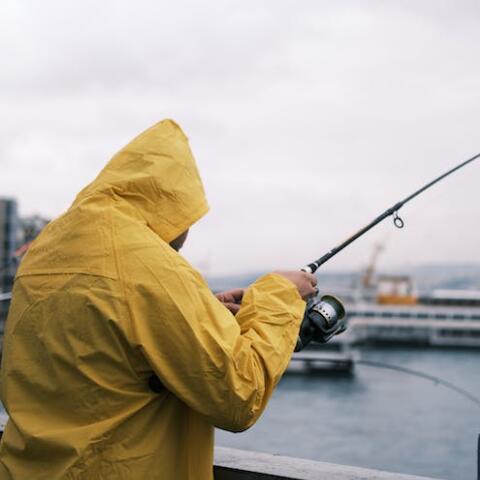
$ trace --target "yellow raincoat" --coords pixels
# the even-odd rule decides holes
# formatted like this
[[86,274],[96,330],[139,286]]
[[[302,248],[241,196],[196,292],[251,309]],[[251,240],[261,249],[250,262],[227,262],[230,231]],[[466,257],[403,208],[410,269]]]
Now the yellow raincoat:
[[[185,136],[175,122],[166,120],[145,131],[116,155],[93,182],[79,194],[67,213],[48,225],[30,248],[18,271],[5,335],[1,370],[2,398],[10,418],[0,445],[0,480],[115,479],[212,479],[213,425],[236,432],[249,428],[261,414],[292,353],[305,305],[292,282],[274,273],[257,280],[247,291],[236,318],[216,299],[199,273],[168,244],[208,211],[201,181]],[[165,386],[159,394],[150,390],[147,381],[154,372]]]

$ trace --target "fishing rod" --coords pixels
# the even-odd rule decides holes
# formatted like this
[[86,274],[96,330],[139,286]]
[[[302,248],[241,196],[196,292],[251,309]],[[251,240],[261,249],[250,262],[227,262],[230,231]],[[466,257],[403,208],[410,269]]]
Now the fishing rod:
[[[346,326],[344,319],[345,315],[345,310],[340,300],[332,295],[325,295],[320,298],[312,298],[308,301],[295,348],[296,353],[300,351],[308,345],[312,340],[321,343],[326,343],[329,339],[345,330]],[[398,228],[404,228],[404,221],[398,214],[399,210],[407,203],[446,177],[480,157],[480,153],[465,161],[436,178],[402,200],[398,202],[384,212],[341,244],[335,247],[317,260],[300,269],[308,273],[315,273],[317,269],[346,247],[370,230],[386,218],[393,215],[393,223]]]
[[397,212],[408,202],[446,177],[463,167],[477,159],[480,158],[480,153],[479,153],[472,157],[446,172],[427,184],[404,199],[398,202],[380,215],[367,225],[343,242],[315,261],[301,269],[309,273],[313,273],[321,266],[342,250],[367,232],[386,218],[393,215],[393,221],[395,226],[400,229],[404,227],[404,222]]
[[[362,365],[377,368],[391,370],[431,381],[436,385],[439,384],[450,390],[454,391],[464,397],[471,401],[480,407],[480,399],[466,390],[448,381],[444,380],[439,377],[416,370],[400,366],[373,361],[359,359],[361,360],[353,360],[354,365]],[[303,361],[322,362],[327,362],[331,364],[332,360],[327,358],[314,358],[310,356],[298,355],[294,355],[291,360]]]

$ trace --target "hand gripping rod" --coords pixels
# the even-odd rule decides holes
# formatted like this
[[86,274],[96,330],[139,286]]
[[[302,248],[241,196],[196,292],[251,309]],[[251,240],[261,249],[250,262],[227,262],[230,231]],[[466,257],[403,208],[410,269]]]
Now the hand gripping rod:
[[400,201],[384,212],[370,223],[361,229],[356,233],[321,257],[315,261],[301,269],[309,273],[313,273],[321,266],[342,250],[382,221],[393,214],[394,225],[398,228],[403,228],[404,224],[403,220],[398,216],[398,212],[402,206],[444,178],[461,168],[472,162],[480,157],[480,153],[479,153],[458,165],[427,184],[404,199]]

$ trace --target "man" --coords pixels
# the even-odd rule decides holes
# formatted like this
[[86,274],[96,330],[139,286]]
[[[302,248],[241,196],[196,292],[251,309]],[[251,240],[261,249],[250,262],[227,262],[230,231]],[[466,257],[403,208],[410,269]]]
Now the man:
[[[276,273],[262,277],[244,292],[234,291],[215,298],[201,276],[177,252],[185,240],[189,228],[208,211],[202,184],[184,133],[173,121],[166,120],[147,130],[114,156],[97,178],[78,195],[68,212],[47,226],[28,251],[18,270],[5,336],[1,374],[2,399],[10,417],[0,447],[0,479],[30,480],[85,479],[212,479],[214,426],[232,431],[244,431],[258,419],[288,363],[295,344],[305,305],[304,299],[315,293],[315,276],[301,272]],[[154,377],[158,388],[150,388]]]

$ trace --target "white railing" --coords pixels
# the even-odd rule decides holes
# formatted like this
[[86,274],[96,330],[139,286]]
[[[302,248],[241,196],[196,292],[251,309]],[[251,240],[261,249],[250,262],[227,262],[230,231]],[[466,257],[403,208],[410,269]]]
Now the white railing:
[[400,474],[356,467],[274,455],[227,448],[217,447],[215,451],[214,474],[215,480],[297,480],[422,480],[436,480],[429,477],[424,477]]
[[3,292],[5,293],[0,293],[0,301],[6,301],[11,299],[12,297],[12,293],[10,292]]

